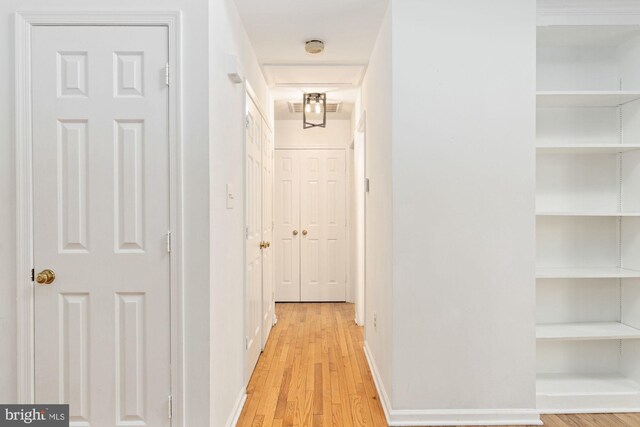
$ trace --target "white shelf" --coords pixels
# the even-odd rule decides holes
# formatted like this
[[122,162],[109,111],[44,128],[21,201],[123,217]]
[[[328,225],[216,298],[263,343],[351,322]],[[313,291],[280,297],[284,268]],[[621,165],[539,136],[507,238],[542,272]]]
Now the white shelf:
[[573,217],[640,217],[640,212],[575,212],[560,212],[540,211],[535,214],[538,216],[550,216]]
[[538,153],[543,154],[610,154],[623,153],[638,150],[640,150],[640,144],[560,144],[556,145],[540,145],[536,147]]
[[543,413],[626,412],[635,412],[640,411],[640,385],[632,380],[617,374],[545,374],[537,374],[537,407]]
[[536,336],[538,340],[563,340],[567,341],[584,340],[628,339],[640,339],[640,330],[618,322],[591,322],[587,323],[571,323],[549,324],[540,324],[536,326]]
[[537,107],[614,107],[640,99],[640,92],[634,91],[537,91]]
[[615,267],[562,267],[558,268],[538,267],[536,270],[536,277],[539,278],[640,278],[640,271]]

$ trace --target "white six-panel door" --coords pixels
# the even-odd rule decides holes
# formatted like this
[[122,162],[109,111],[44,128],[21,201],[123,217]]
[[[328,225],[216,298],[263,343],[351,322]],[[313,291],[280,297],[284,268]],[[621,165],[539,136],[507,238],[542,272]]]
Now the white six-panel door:
[[246,287],[246,371],[248,380],[256,364],[262,349],[262,312],[263,308],[262,291],[262,195],[262,137],[261,132],[262,118],[256,106],[248,98],[247,103],[246,143],[246,191],[247,197],[246,250]]
[[273,180],[274,150],[273,134],[251,98],[247,95],[246,150],[246,186],[247,199],[246,204],[247,213],[246,226],[246,287],[246,355],[245,378],[248,382],[261,352],[264,348],[275,318],[273,279],[274,262],[273,251]]
[[346,167],[344,150],[278,150],[276,156],[276,284],[278,301],[344,301],[346,297],[346,209],[345,191]]
[[299,195],[300,189],[300,150],[275,150],[275,189],[274,193],[275,213],[274,247],[275,253],[275,280],[276,300],[283,302],[300,302],[300,199]]
[[301,301],[344,301],[346,297],[346,245],[345,154],[343,150],[304,150],[301,160],[300,225],[302,229],[301,246]]
[[132,425],[170,426],[167,407],[170,393],[170,260],[166,240],[169,227],[169,176],[168,91],[162,74],[168,59],[168,29],[161,27],[85,27],[39,26],[32,29],[34,259],[36,272],[47,269],[55,271],[55,281],[35,286],[35,398],[38,403],[70,403],[70,425],[101,427]]
[[274,166],[274,143],[272,134],[266,122],[262,119],[262,228],[263,240],[266,244],[262,251],[263,255],[262,294],[263,301],[262,318],[262,348],[264,348],[275,318],[274,281],[274,258],[273,254],[274,250],[273,244],[274,230],[273,200]]

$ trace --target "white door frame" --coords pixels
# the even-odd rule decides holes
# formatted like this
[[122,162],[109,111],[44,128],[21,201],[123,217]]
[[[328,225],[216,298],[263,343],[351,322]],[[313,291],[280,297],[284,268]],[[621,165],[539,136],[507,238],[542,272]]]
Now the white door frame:
[[[361,244],[363,245],[363,256],[361,260],[363,267],[358,266],[358,271],[364,275],[361,279],[363,284],[362,289],[362,295],[360,295],[359,283],[355,283],[355,291],[356,297],[354,298],[356,305],[356,323],[366,328],[366,240],[366,207],[367,189],[365,186],[363,194],[356,194],[356,197],[361,197],[360,203],[362,203],[364,223],[362,225],[362,236],[357,236],[362,240],[356,241],[356,247]],[[363,177],[355,177],[355,179],[363,178],[368,179],[366,163],[366,152],[367,148],[366,135],[366,111],[362,111],[362,115],[356,127],[355,134],[362,134],[363,144],[362,156],[364,157],[363,162]],[[358,313],[361,309],[363,314],[362,319],[358,319]],[[357,256],[354,262],[358,263],[359,260]],[[352,223],[351,227],[355,226]]]
[[172,426],[184,426],[184,399],[183,284],[183,271],[182,244],[183,228],[181,212],[183,204],[181,147],[182,143],[181,90],[181,13],[177,11],[143,12],[16,12],[15,17],[16,157],[16,219],[17,251],[16,255],[17,317],[17,394],[19,403],[33,403],[35,390],[34,286],[31,274],[33,267],[32,134],[31,72],[32,26],[162,26],[168,28],[169,80],[169,110],[168,114],[169,134],[170,216],[171,246],[170,266],[171,274],[171,364]]

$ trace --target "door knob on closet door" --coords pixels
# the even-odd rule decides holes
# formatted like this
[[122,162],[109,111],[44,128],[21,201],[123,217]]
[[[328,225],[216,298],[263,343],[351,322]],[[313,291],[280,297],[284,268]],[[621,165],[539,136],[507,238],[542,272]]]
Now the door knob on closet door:
[[45,269],[36,275],[35,280],[38,284],[45,285],[51,284],[55,279],[55,274],[52,270],[48,269]]
[[293,230],[292,234],[295,236],[299,235],[298,234],[298,231],[297,230]]
[[302,233],[305,237],[308,233],[308,231],[307,230],[303,230]]

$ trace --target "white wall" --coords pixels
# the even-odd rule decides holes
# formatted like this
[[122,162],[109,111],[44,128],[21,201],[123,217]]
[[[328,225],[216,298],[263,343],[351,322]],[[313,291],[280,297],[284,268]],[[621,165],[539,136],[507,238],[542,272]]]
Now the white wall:
[[458,409],[533,410],[535,406],[535,217],[535,148],[535,0],[489,0],[479,3],[473,0],[450,1],[392,0],[393,113],[393,253],[393,407],[399,409]]
[[16,342],[15,283],[15,198],[14,137],[15,131],[14,54],[13,13],[19,11],[135,10],[183,10],[183,40],[184,53],[183,76],[183,163],[190,166],[184,170],[184,209],[185,305],[188,309],[184,325],[186,344],[184,355],[187,365],[185,391],[188,401],[186,412],[186,426],[208,425],[209,409],[209,326],[206,320],[209,314],[208,301],[209,243],[206,237],[209,226],[209,219],[206,214],[208,206],[208,84],[207,67],[202,67],[202,59],[207,57],[207,1],[161,0],[151,3],[144,0],[112,0],[108,2],[88,2],[80,0],[5,0],[0,3],[0,94],[0,201],[0,269],[4,272],[0,291],[0,401],[9,403],[16,400],[16,356],[14,351]]
[[[372,53],[362,88],[361,99],[356,105],[361,104],[362,110],[366,111],[366,174],[370,181],[370,190],[366,197],[366,254],[365,327],[365,344],[368,355],[378,374],[378,385],[387,392],[382,394],[383,403],[392,398],[392,294],[392,233],[393,229],[392,206],[392,171],[391,167],[392,135],[392,112],[391,108],[392,96],[391,8],[389,7],[381,27],[376,44]],[[378,318],[374,326],[374,315]]]
[[333,120],[328,117],[326,129],[318,127],[307,129],[303,129],[302,120],[275,120],[275,145],[276,149],[294,148],[349,148],[352,139],[351,124],[351,120]]
[[[209,70],[210,100],[209,109],[210,131],[210,165],[211,171],[209,212],[211,224],[210,236],[211,256],[211,397],[212,416],[210,425],[214,427],[227,426],[245,392],[244,374],[244,301],[243,297],[244,275],[244,212],[243,208],[244,192],[244,112],[245,92],[242,84],[232,84],[226,73],[226,55],[231,54],[237,56],[244,74],[271,122],[273,115],[267,87],[232,0],[218,0],[211,3],[209,12],[210,22],[209,34],[210,46]],[[226,209],[226,183],[231,183],[235,191],[236,208],[230,210]],[[208,211],[203,210],[202,214],[206,216]]]
[[535,408],[535,192],[535,1],[490,0],[481,4],[471,0],[451,1],[392,0],[369,64],[362,91],[361,110],[366,112],[366,172],[371,184],[366,200],[366,348],[390,422],[408,425],[518,421],[534,423],[537,419]]

